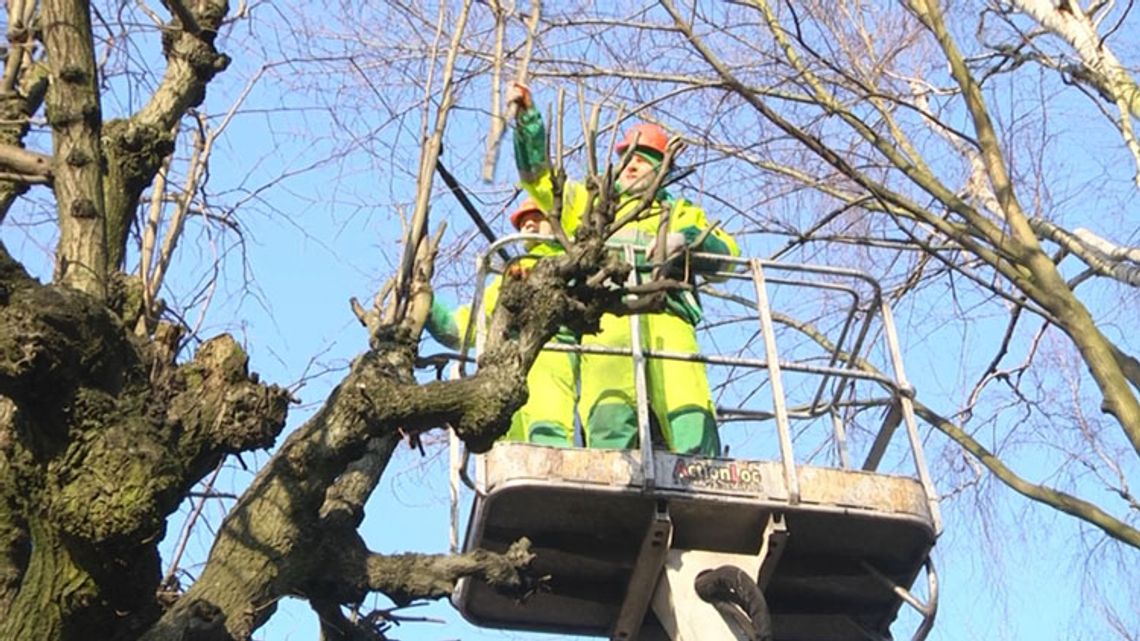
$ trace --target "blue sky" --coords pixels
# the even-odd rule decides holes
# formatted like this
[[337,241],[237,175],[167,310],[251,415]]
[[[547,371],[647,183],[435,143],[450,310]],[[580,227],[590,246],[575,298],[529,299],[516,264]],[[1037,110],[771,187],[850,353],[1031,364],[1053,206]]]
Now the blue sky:
[[[254,295],[231,283],[224,296],[239,309],[219,329],[239,330],[249,347],[254,365],[267,379],[290,383],[329,366],[333,370],[305,384],[298,394],[306,404],[292,411],[290,425],[297,425],[326,394],[350,358],[365,347],[365,335],[347,308],[349,295],[366,300],[391,270],[399,220],[384,204],[399,199],[402,187],[383,175],[368,178],[369,167],[357,168],[346,158],[267,193],[267,213],[254,213],[255,231],[247,240],[248,263],[253,268]],[[1072,552],[1083,548],[1084,532],[1070,519],[1025,503],[999,487],[990,495],[992,519],[983,524],[970,491],[943,502],[944,534],[935,551],[941,589],[941,607],[931,639],[1105,639],[1090,615],[1082,595],[1085,560]],[[401,448],[368,508],[364,537],[377,552],[444,552],[447,547],[448,519],[443,451],[430,448],[427,459]],[[442,619],[447,624],[405,624],[393,636],[403,639],[503,639],[548,638],[541,635],[481,630],[468,625],[444,602],[410,610],[407,614]],[[311,639],[316,635],[316,622],[305,604],[286,603],[277,617],[257,635],[266,640]],[[921,399],[933,398],[926,390],[948,383],[937,364],[949,355],[928,352],[907,359]],[[438,200],[433,214],[449,221],[449,241],[470,239],[470,227],[450,199]],[[441,279],[463,282],[482,240],[467,242],[462,259],[442,269]],[[235,130],[230,143],[235,150],[272,134],[255,118]],[[918,328],[918,341],[904,332],[904,343],[925,346],[940,340],[907,309],[899,324]],[[747,254],[767,256],[779,242],[750,236],[743,241]],[[278,147],[269,160],[304,165],[278,138]],[[905,639],[915,623],[904,614],[894,632]],[[443,290],[450,302],[466,298],[466,290]],[[501,188],[483,196],[505,200],[506,194]],[[469,173],[464,180],[476,190],[482,189]],[[364,177],[357,183],[344,177]]]
[[[232,262],[211,310],[208,328],[238,332],[249,348],[254,367],[271,380],[290,383],[324,371],[298,391],[305,404],[293,411],[290,424],[299,424],[323,398],[349,360],[365,347],[365,335],[346,307],[349,295],[366,301],[393,270],[403,205],[409,202],[416,158],[406,145],[418,136],[417,92],[378,92],[375,81],[351,83],[329,95],[336,78],[312,79],[307,65],[284,65],[271,70],[254,91],[246,115],[235,121],[217,160],[215,190],[234,183],[234,197],[286,172],[300,172],[262,192],[238,213],[246,229],[247,269]],[[931,639],[1101,639],[1109,635],[1102,618],[1094,615],[1088,587],[1093,576],[1118,577],[1095,570],[1114,563],[1111,546],[1096,546],[1097,537],[1068,518],[1026,502],[1000,486],[981,493],[969,487],[943,501],[944,534],[935,551],[941,585],[941,609]],[[441,453],[438,449],[425,460],[406,448],[398,453],[369,508],[364,537],[376,551],[445,551],[447,544],[446,487]],[[980,317],[960,327],[936,328],[920,302],[897,310],[910,375],[923,399],[937,406],[942,392],[962,384],[946,361],[965,358],[976,349],[981,359],[1002,319]],[[483,113],[458,110],[452,117],[444,159],[484,207],[497,231],[506,231],[501,212],[510,197],[510,156],[502,155],[497,183],[485,186],[476,179],[487,119]],[[442,295],[453,302],[467,297],[474,254],[482,245],[452,199],[434,200],[433,220],[447,220],[449,247],[438,274]],[[447,625],[404,625],[397,637],[405,639],[481,639],[526,638],[530,635],[479,630],[468,625],[444,602],[411,612],[445,619]],[[265,639],[312,639],[317,628],[306,606],[290,606],[258,635]],[[1057,173],[1080,185],[1080,175],[1107,171],[1127,179],[1088,146],[1070,146]],[[1065,220],[1081,219],[1083,199],[1105,197],[1079,185],[1074,191],[1055,186],[1055,192],[1074,194],[1056,205]],[[740,238],[746,254],[768,256],[783,239],[748,233]],[[932,466],[962,467],[963,462],[936,436],[928,436]],[[721,217],[730,231],[744,230],[748,221],[707,204],[711,217]],[[699,189],[709,180],[701,171],[682,194],[703,202]],[[1059,93],[1051,99],[1059,113],[1084,107]],[[252,59],[243,59],[226,83],[237,88],[239,73],[250,74]],[[203,260],[213,260],[214,244],[194,243]],[[1048,456],[1039,458],[1040,475],[1047,479],[1055,462]],[[1101,127],[1080,132],[1111,142],[1111,132]],[[480,104],[479,88],[464,90],[465,104]],[[964,353],[944,349],[964,338],[973,348]],[[552,102],[552,83],[545,83],[538,100]],[[896,627],[896,636],[906,638],[910,629],[905,618]],[[1012,104],[999,112],[1015,121],[1019,110]],[[345,132],[374,132],[379,137],[344,137]],[[225,97],[212,95],[219,110]],[[340,53],[333,44],[324,53]],[[383,109],[374,107],[383,93]]]
[[[199,322],[200,305],[187,315],[204,339],[222,331],[234,333],[250,351],[251,365],[265,380],[295,386],[303,403],[290,412],[290,429],[308,418],[343,374],[350,359],[367,347],[366,335],[349,310],[348,297],[370,300],[399,257],[400,207],[409,203],[416,163],[413,142],[419,132],[418,93],[359,81],[369,68],[335,77],[310,59],[268,68],[219,145],[211,166],[210,188],[222,210],[232,203],[244,231],[241,239],[213,224],[194,223],[182,244],[177,277],[164,294],[176,306],[185,305],[218,256],[226,259],[205,315]],[[944,533],[935,550],[942,599],[932,639],[950,641],[974,639],[1112,639],[1090,587],[1122,595],[1126,629],[1140,629],[1140,605],[1127,573],[1110,569],[1136,567],[1136,552],[1121,552],[1070,518],[1025,501],[983,475],[976,486],[965,485],[942,501]],[[1119,206],[1118,189],[1130,179],[1126,155],[1112,147],[1112,132],[1099,121],[1076,121],[1088,106],[1053,87],[1048,100],[1070,124],[1051,130],[1055,183],[1042,188],[1053,213],[1070,224],[1107,225],[1123,241],[1136,242],[1136,205]],[[397,453],[369,507],[363,537],[376,552],[443,552],[447,546],[446,474],[440,447],[429,447],[427,458],[404,448]],[[985,358],[1003,319],[994,315],[952,327],[935,326],[930,310],[917,303],[896,310],[909,373],[921,399],[949,413],[955,409],[952,391],[963,383],[956,361]],[[261,4],[251,24],[223,41],[236,63],[211,89],[205,111],[222,114],[263,62],[280,62],[279,51],[296,45],[287,24],[292,17]],[[509,154],[503,153],[496,182],[487,186],[476,180],[487,116],[467,108],[453,114],[445,160],[482,204],[497,231],[506,231],[502,212],[512,193]],[[433,219],[448,221],[447,248],[438,278],[443,296],[454,302],[467,297],[475,253],[484,246],[452,199],[435,200]],[[45,201],[38,197],[0,230],[5,244],[43,277],[49,273],[50,227],[42,224]],[[409,614],[443,618],[447,624],[407,624],[392,635],[400,639],[469,640],[540,638],[536,635],[479,630],[466,624],[445,602],[410,610]],[[923,431],[940,490],[949,491],[971,475],[968,463],[938,435]],[[288,603],[256,637],[269,640],[316,638],[317,624],[305,604]],[[1106,319],[1127,336],[1134,324],[1135,295],[1108,289],[1094,300]],[[701,171],[681,192],[700,202],[731,231],[744,230],[748,221],[700,195],[703,187],[715,187],[715,173]],[[1023,471],[1041,481],[1059,475],[1056,451],[1019,459]],[[746,255],[767,256],[783,244],[783,238],[751,233],[739,235]],[[245,456],[248,472],[232,461],[219,487],[238,490],[267,455]],[[210,536],[200,529],[188,547],[189,562],[202,561]],[[1000,113],[1012,122],[1023,115],[1016,104],[1029,98],[1012,95]],[[323,53],[337,56],[356,45],[328,38]],[[211,502],[206,513],[213,526],[220,522],[221,505]],[[477,84],[464,93],[465,106],[480,104]],[[1077,482],[1095,498],[1104,490],[1087,478]],[[897,638],[909,637],[906,617],[894,628]],[[540,100],[551,101],[553,82],[543,82]],[[730,204],[748,211],[753,204],[740,199]]]

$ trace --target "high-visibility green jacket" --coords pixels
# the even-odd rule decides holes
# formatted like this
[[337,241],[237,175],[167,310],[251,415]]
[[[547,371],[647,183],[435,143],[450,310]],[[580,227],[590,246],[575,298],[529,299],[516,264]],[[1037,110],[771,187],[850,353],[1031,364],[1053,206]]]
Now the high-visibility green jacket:
[[[433,299],[432,310],[425,327],[433,338],[448,348],[459,349],[471,319],[471,306],[467,304],[461,305],[453,310]],[[536,261],[544,257],[559,255],[565,252],[562,247],[550,242],[542,242],[528,249],[527,254],[518,260],[518,264],[526,268],[533,266]],[[488,284],[483,295],[483,308],[488,316],[492,313],[497,302],[502,282],[502,276],[498,275]],[[554,337],[561,343],[574,343],[578,341],[569,330],[563,329]]]
[[[560,447],[568,447],[574,445],[574,416],[578,375],[578,354],[543,349],[537,356],[527,375],[528,400],[512,417],[510,428],[504,436],[503,440],[525,442]],[[471,305],[463,305],[453,311],[434,300],[426,328],[437,341],[453,349],[458,349],[471,320]],[[551,243],[541,243],[530,248],[527,255],[519,259],[518,264],[528,269],[542,258],[563,253],[561,246]],[[497,276],[486,288],[483,299],[483,308],[488,315],[492,312],[497,302],[503,276]],[[575,344],[578,340],[569,330],[563,329],[554,337],[554,341]]]
[[[545,129],[540,112],[533,108],[521,115],[514,134],[514,149],[521,185],[545,212],[553,209],[553,192],[550,166],[546,155],[546,138]],[[662,189],[649,210],[638,220],[628,223],[613,236],[613,240],[647,248],[656,236],[661,216],[667,207],[670,211],[669,231],[681,233],[688,244],[692,244],[710,225],[703,209],[688,200],[676,198]],[[567,181],[563,191],[562,226],[571,235],[578,228],[589,205],[589,195],[584,185],[575,181]],[[668,306],[671,311],[694,325],[701,319],[700,302],[692,292],[676,292],[669,295]],[[696,252],[740,256],[739,247],[729,234],[718,228],[707,235],[699,247],[691,247]],[[621,194],[616,219],[635,209],[641,198],[637,195]],[[720,264],[699,262],[691,266],[697,271],[711,271],[718,268]]]

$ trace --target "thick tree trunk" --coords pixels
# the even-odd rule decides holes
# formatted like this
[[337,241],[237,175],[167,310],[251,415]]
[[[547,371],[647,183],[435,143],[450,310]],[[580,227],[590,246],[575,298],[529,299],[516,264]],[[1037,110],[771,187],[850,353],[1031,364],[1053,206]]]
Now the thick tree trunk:
[[247,358],[231,337],[207,341],[188,364],[176,366],[171,349],[136,341],[114,313],[93,298],[72,289],[40,286],[4,253],[0,256],[0,396],[0,538],[0,639],[134,639],[161,614],[156,598],[160,576],[157,549],[167,519],[188,491],[228,453],[270,446],[283,425],[288,396],[284,390],[260,385],[247,374]]
[[0,624],[0,637],[10,639],[131,639],[148,623],[158,617],[159,609],[154,599],[154,587],[159,573],[158,554],[153,548],[125,554],[102,546],[90,548],[58,531],[51,523],[36,523],[31,529],[31,552],[20,588],[7,615]]
[[89,3],[79,0],[44,0],[42,14],[44,38],[51,74],[51,82],[47,96],[47,116],[53,131],[53,154],[55,158],[55,190],[60,231],[55,280],[102,300],[107,294],[107,254],[103,189],[104,160],[101,143],[102,119],[91,27]]
[[[17,493],[11,490],[0,489],[0,619],[5,617],[18,591],[30,552],[30,536],[26,522],[19,516],[19,506]],[[13,432],[16,409],[15,404],[8,398],[0,397],[0,480],[10,480],[8,458],[4,453],[14,437]]]
[[[91,597],[94,591],[88,576],[73,565],[63,552],[63,544],[41,528],[33,528],[31,555],[22,573],[21,586],[0,626],[0,635],[10,639],[40,639],[65,638],[65,617],[73,613],[67,602],[80,602]],[[51,597],[66,594],[65,602],[56,602]]]

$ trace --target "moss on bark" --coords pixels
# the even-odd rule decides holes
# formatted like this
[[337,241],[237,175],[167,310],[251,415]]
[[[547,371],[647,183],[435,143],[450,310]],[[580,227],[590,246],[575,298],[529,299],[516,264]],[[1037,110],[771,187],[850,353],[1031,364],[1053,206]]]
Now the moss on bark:
[[190,489],[227,454],[270,445],[283,426],[289,395],[278,387],[261,385],[248,371],[246,355],[231,337],[209,341],[188,364],[178,367],[168,349],[134,337],[105,303],[72,289],[39,285],[0,248],[0,327],[0,462],[0,638],[41,639],[134,639],[157,619],[161,611],[155,596],[160,578],[157,545],[164,535],[166,519]]

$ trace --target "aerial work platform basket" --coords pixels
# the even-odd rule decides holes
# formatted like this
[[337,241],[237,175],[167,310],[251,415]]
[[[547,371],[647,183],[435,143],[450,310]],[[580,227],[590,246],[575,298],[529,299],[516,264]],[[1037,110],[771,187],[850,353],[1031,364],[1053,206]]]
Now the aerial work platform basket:
[[[699,571],[727,565],[741,568],[762,591],[774,640],[837,641],[891,638],[891,626],[904,604],[918,613],[914,640],[927,636],[937,607],[937,581],[929,556],[941,528],[936,496],[928,474],[891,314],[875,281],[855,270],[715,256],[723,263],[715,285],[701,288],[706,312],[701,356],[716,394],[718,426],[729,454],[716,458],[670,453],[653,441],[648,416],[644,361],[650,358],[695,358],[643,348],[636,316],[631,321],[633,348],[627,352],[638,385],[641,448],[633,450],[565,449],[503,441],[475,460],[474,499],[462,548],[504,551],[523,536],[531,541],[534,573],[547,577],[538,591],[521,601],[476,579],[463,579],[452,600],[465,618],[480,626],[633,639],[745,639],[742,627],[694,594],[693,581]],[[499,246],[519,240],[514,236],[494,245],[480,262],[480,284],[488,271],[502,271],[491,260]],[[466,459],[453,447],[453,472],[466,479]],[[909,591],[920,575],[926,578],[922,599]],[[581,345],[555,348],[590,351]],[[889,374],[875,368],[885,361]]]

